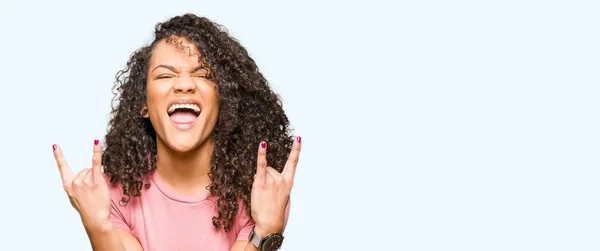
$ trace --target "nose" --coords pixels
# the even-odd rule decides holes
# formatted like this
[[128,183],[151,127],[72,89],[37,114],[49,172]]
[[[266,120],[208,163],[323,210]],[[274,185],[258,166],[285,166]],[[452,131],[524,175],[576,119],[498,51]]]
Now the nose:
[[194,93],[196,89],[196,85],[192,79],[192,77],[186,76],[181,76],[176,78],[176,80],[173,87],[174,87],[174,91],[177,93]]

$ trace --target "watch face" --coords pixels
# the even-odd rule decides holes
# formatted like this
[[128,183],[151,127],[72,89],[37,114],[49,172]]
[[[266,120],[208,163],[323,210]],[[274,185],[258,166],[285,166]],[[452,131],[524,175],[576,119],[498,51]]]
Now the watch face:
[[262,248],[263,251],[273,251],[278,250],[281,246],[283,241],[283,237],[281,235],[277,234],[272,234],[263,239]]

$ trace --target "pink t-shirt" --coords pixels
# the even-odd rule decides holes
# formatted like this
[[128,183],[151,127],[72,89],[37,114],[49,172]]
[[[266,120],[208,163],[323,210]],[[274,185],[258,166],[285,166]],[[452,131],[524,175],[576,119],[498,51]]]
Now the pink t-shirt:
[[[114,226],[128,230],[137,238],[145,251],[158,251],[175,250],[179,251],[194,250],[228,251],[236,241],[248,241],[248,237],[254,223],[246,213],[246,209],[240,199],[238,212],[229,233],[221,228],[217,230],[212,223],[212,217],[216,215],[215,204],[216,198],[210,196],[209,190],[195,195],[186,195],[178,194],[167,184],[161,179],[157,172],[153,172],[149,177],[150,185],[148,189],[142,188],[141,197],[132,197],[124,208],[120,202],[122,195],[122,185],[110,186],[112,205],[110,218]],[[285,214],[284,228],[289,214],[289,202]]]

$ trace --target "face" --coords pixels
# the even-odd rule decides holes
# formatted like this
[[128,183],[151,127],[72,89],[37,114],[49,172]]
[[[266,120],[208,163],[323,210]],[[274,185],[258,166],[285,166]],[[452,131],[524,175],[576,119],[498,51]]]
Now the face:
[[162,144],[175,151],[184,153],[196,149],[204,143],[208,141],[216,123],[218,114],[218,98],[215,83],[208,79],[209,70],[199,63],[200,53],[192,42],[183,38],[176,38],[182,45],[188,47],[192,50],[183,49],[174,43],[163,40],[156,44],[153,50],[148,70],[147,91],[147,101],[146,106],[148,110],[147,116],[150,120],[157,134],[157,143]]

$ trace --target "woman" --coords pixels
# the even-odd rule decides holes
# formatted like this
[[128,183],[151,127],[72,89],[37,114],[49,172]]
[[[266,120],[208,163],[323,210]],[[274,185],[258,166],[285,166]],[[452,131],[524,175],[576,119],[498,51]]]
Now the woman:
[[289,133],[289,123],[278,97],[270,89],[265,79],[245,49],[216,24],[207,19],[190,14],[178,16],[156,26],[154,42],[134,52],[124,69],[117,74],[116,93],[104,149],[98,140],[94,141],[92,167],[74,175],[64,159],[62,151],[56,144],[52,146],[66,191],[73,206],[79,213],[94,250],[257,250],[270,251],[278,249],[281,244],[289,210],[289,196],[300,151],[301,137],[292,138]]

